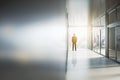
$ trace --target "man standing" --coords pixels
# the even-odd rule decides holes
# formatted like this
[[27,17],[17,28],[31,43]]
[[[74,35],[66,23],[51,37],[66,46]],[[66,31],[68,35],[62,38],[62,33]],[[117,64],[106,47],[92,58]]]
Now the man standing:
[[76,48],[77,38],[75,32],[72,37],[72,49],[74,52],[74,48],[76,52]]

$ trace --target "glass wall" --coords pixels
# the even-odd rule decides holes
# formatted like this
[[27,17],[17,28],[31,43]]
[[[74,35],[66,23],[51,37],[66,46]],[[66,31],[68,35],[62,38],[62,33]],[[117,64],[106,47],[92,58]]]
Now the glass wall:
[[120,62],[120,27],[116,27],[116,42],[117,54],[117,61]]
[[106,25],[105,27],[106,22],[105,19],[105,14],[102,18],[101,16],[101,54],[105,56],[105,48],[106,46],[105,43],[106,45],[105,40],[105,29]]
[[115,41],[116,43],[115,38],[115,28],[109,28],[109,58],[114,59],[115,61],[116,57],[116,52]]
[[109,31],[109,58],[117,61],[120,62],[120,27],[113,27],[115,28],[110,28]]
[[99,27],[95,27],[93,30],[93,50],[98,53],[100,53],[100,31]]
[[[117,52],[117,61],[120,62],[120,26],[119,26],[117,27],[116,28],[116,43],[117,45],[116,44]],[[120,21],[120,6],[118,7],[117,8],[117,21]]]
[[104,55],[105,55],[105,28],[102,28],[101,31],[101,54]]

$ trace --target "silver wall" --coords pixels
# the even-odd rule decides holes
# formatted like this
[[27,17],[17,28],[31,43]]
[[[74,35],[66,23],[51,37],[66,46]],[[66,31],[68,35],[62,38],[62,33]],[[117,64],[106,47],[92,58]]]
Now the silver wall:
[[0,18],[0,68],[0,79],[3,80],[31,80],[64,80],[65,78],[65,65],[66,61],[67,41],[67,31],[65,15],[66,1],[64,0],[13,0],[11,1],[7,0],[2,0],[4,1],[0,1]]

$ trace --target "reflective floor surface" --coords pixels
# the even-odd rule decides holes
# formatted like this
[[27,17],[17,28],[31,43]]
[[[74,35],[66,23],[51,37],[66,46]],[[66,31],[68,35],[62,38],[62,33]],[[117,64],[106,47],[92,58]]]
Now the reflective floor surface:
[[75,52],[70,50],[69,49],[68,58],[68,62],[67,73],[66,80],[120,80],[120,64],[118,64],[106,58],[91,51],[86,49],[81,49]]

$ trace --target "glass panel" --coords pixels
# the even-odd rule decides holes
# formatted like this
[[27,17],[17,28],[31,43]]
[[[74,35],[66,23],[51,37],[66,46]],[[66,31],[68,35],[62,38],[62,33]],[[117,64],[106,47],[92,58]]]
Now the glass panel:
[[95,33],[95,28],[93,28],[93,50],[95,51],[96,44]]
[[120,21],[120,6],[118,7],[117,8],[117,20]]
[[116,36],[117,48],[117,61],[119,61],[120,63],[120,27],[117,27],[116,30]]
[[94,51],[98,53],[100,53],[100,29],[98,28],[94,28],[93,33],[94,31],[93,36],[94,34],[93,41],[94,39],[93,45]]
[[105,28],[101,29],[101,54],[105,55],[105,29],[103,29]]
[[116,22],[116,10],[115,10],[109,14],[109,23],[111,24],[115,22]]
[[116,59],[116,55],[115,46],[115,28],[110,28],[109,31],[109,58],[114,59]]

